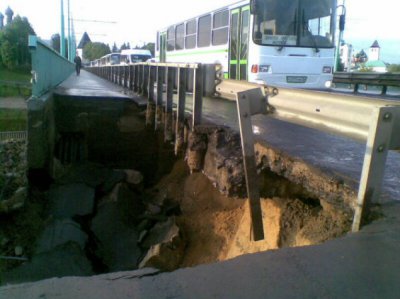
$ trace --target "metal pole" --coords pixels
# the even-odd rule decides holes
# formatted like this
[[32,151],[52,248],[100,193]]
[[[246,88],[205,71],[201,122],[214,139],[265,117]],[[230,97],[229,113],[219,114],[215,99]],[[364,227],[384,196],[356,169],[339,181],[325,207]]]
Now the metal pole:
[[64,7],[63,0],[61,0],[61,24],[60,41],[60,55],[64,57],[66,57],[65,48],[65,33],[64,16]]
[[68,30],[68,58],[71,62],[72,54],[72,49],[71,32],[71,26],[70,9],[70,0],[67,0],[67,5],[68,11],[67,9],[68,17],[68,24],[67,22]]

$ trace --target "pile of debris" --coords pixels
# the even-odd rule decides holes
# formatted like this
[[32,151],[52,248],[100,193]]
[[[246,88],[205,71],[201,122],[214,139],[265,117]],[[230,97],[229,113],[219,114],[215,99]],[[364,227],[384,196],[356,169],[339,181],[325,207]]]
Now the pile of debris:
[[176,269],[182,261],[185,243],[174,217],[179,213],[179,207],[167,198],[158,195],[156,189],[146,193],[143,187],[143,177],[140,172],[133,170],[112,170],[94,163],[84,163],[58,168],[59,176],[47,192],[49,207],[47,225],[36,242],[33,257],[28,261],[17,268],[3,275],[2,283],[13,283],[39,280],[52,277],[69,276],[86,276],[100,273],[130,270],[147,267],[152,267],[165,271]]
[[8,140],[0,142],[0,214],[9,213],[21,209],[24,205],[25,200],[27,196],[26,160],[26,140]]

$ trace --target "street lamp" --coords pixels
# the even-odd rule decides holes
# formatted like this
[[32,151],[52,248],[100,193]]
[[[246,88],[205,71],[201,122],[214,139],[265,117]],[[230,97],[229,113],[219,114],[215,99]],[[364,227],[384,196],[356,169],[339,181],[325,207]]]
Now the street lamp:
[[60,54],[61,56],[66,57],[65,48],[65,36],[64,19],[64,9],[63,0],[61,0],[61,24],[60,41]]
[[337,45],[336,58],[334,70],[335,72],[338,71],[340,64],[340,45],[343,38],[343,35],[345,27],[346,9],[345,5],[344,4],[344,0],[343,1],[343,5],[341,5],[337,6],[337,9],[341,8],[342,9],[342,13],[339,17],[339,33]]

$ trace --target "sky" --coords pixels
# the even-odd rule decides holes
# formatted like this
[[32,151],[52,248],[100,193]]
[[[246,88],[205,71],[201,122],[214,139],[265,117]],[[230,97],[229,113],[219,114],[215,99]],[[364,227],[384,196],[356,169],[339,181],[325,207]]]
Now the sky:
[[[111,45],[115,42],[119,46],[125,42],[129,42],[131,46],[141,45],[147,42],[154,42],[157,30],[199,14],[236,2],[236,0],[154,0],[150,1],[124,0],[101,1],[97,0],[70,0],[71,17],[73,20],[78,43],[84,31],[87,31],[92,41],[104,42]],[[381,47],[381,59],[390,63],[400,63],[400,31],[395,24],[399,17],[397,1],[393,0],[380,0],[378,7],[375,0],[338,0],[345,1],[346,11],[346,29],[343,36],[345,41],[352,44],[357,51],[368,48],[377,39]],[[60,6],[61,0],[0,0],[0,10],[3,14],[7,7],[11,7],[15,14],[27,17],[35,31],[43,39],[50,39],[51,35],[60,32]],[[67,19],[67,0],[64,0],[65,10],[65,18]]]

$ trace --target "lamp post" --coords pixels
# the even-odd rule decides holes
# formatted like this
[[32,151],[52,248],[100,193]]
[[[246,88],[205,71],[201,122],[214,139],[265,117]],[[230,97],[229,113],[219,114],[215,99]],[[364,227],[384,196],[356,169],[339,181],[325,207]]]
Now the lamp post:
[[61,24],[60,41],[60,54],[61,56],[66,57],[65,48],[65,36],[64,19],[64,9],[63,0],[61,0]]
[[345,25],[346,9],[344,4],[345,2],[345,0],[343,0],[343,4],[338,6],[337,5],[337,9],[341,8],[342,9],[342,13],[339,17],[339,33],[337,45],[336,54],[336,59],[334,69],[335,72],[338,71],[340,64],[340,48],[341,42],[343,38],[344,28],[345,30]]

